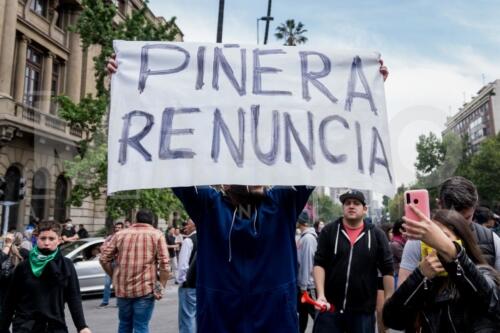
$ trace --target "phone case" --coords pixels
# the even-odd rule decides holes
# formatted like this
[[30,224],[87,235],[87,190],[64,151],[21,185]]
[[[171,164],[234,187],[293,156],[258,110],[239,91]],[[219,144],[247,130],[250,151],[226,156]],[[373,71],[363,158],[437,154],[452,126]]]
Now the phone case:
[[430,213],[429,196],[427,190],[409,190],[404,193],[405,209],[405,217],[412,220],[419,221],[420,219],[413,211],[409,205],[411,203],[413,203],[426,217],[430,218]]

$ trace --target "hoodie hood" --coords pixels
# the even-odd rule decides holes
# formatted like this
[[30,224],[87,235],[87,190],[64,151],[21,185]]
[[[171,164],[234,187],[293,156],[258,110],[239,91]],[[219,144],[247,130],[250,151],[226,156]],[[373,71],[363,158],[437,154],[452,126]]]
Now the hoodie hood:
[[313,227],[311,227],[306,229],[301,233],[301,237],[306,235],[309,234],[310,234],[317,238],[318,236]]

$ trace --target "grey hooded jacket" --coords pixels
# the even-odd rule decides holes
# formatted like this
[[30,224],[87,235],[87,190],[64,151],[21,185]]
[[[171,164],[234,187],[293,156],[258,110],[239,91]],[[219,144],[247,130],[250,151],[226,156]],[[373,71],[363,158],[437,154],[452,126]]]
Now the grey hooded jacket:
[[297,279],[298,287],[302,290],[314,289],[314,281],[312,275],[313,268],[314,264],[314,257],[317,247],[317,235],[314,230],[314,228],[310,228],[303,231],[300,236],[297,246],[298,254],[298,275]]

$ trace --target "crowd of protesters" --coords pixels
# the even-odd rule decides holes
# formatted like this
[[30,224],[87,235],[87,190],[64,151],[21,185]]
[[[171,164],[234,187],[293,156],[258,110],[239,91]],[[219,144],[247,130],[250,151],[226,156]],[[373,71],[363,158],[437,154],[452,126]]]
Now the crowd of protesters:
[[[277,257],[279,246],[271,241],[269,252],[280,260],[288,256],[291,270],[286,273],[274,271],[277,262],[258,263],[258,275],[267,270],[270,274],[266,279],[282,274],[293,282],[294,293],[288,292],[288,284],[264,290],[276,292],[283,300],[287,312],[278,323],[266,318],[261,311],[256,311],[249,322],[237,317],[248,304],[239,304],[233,296],[245,294],[240,281],[233,280],[233,295],[223,299],[200,291],[200,280],[205,285],[230,283],[233,260],[240,260],[241,245],[251,252],[256,249],[242,242],[240,231],[245,221],[253,238],[263,231],[258,215],[267,213],[260,207],[265,197],[273,193],[289,200],[295,195],[304,196],[296,206],[301,208],[312,189],[286,188],[251,189],[246,187],[196,188],[175,189],[176,193],[186,205],[189,216],[183,220],[177,212],[164,233],[153,227],[154,218],[150,211],[141,209],[127,229],[124,222],[117,222],[101,247],[100,261],[107,274],[101,307],[109,306],[112,284],[117,298],[119,332],[147,332],[155,301],[161,299],[169,276],[178,287],[178,314],[179,332],[211,331],[214,326],[221,332],[236,332],[243,328],[257,333],[257,326],[274,328],[276,332],[306,331],[309,317],[313,322],[313,332],[383,332],[389,329],[425,332],[500,332],[500,274],[500,239],[498,235],[498,216],[486,207],[477,205],[479,199],[474,185],[463,177],[453,177],[443,182],[439,190],[438,208],[430,219],[414,208],[419,220],[415,221],[403,217],[394,223],[373,224],[366,217],[367,206],[362,192],[351,190],[340,196],[344,216],[328,223],[318,220],[314,224],[308,211],[296,212],[292,226],[278,225],[272,234],[288,233],[286,242],[297,250]],[[72,262],[60,255],[59,244],[90,236],[83,226],[76,227],[68,220],[64,224],[48,221],[39,221],[35,229],[27,228],[24,233],[12,232],[5,235],[0,256],[0,332],[40,332],[67,332],[63,309],[67,304],[78,332],[90,332],[82,310],[78,279]],[[225,213],[233,220],[224,231],[213,221],[209,230],[198,222],[208,212],[202,208],[215,205],[197,201],[202,198],[206,200],[220,194],[224,206],[236,208]],[[216,315],[199,302],[229,302],[228,314]],[[226,275],[206,278],[213,275],[214,255],[222,255]],[[267,308],[256,298],[255,306],[271,315],[281,315],[279,310]],[[221,247],[214,247],[215,231],[225,237]],[[304,292],[317,302],[315,306],[301,301]],[[435,249],[430,253],[423,251],[424,243]],[[201,226],[201,235],[209,233],[209,238],[199,238],[197,231]],[[211,251],[210,261],[205,258],[207,251]],[[327,306],[335,311],[324,311]],[[271,299],[270,304],[279,304]]]
[[[180,332],[305,332],[309,317],[314,321],[313,333],[371,333],[395,329],[410,332],[500,332],[500,244],[498,216],[485,207],[478,207],[479,198],[474,184],[462,177],[452,177],[441,184],[438,195],[438,208],[429,218],[414,206],[410,206],[417,219],[402,217],[393,224],[374,225],[366,215],[368,208],[363,193],[354,189],[341,194],[342,216],[329,223],[319,220],[313,224],[309,215],[303,209],[314,188],[303,186],[272,187],[231,185],[174,188],[173,192],[182,203],[188,216],[183,223],[180,214],[176,211],[165,233],[155,227],[156,218],[149,209],[138,209],[134,221],[117,222],[98,253],[99,261],[107,275],[101,307],[108,306],[111,283],[114,289],[118,310],[118,333],[147,333],[156,302],[163,298],[168,279],[172,276],[179,295],[178,319]],[[64,312],[66,304],[79,333],[90,333],[82,308],[79,283],[73,263],[62,255],[58,245],[90,236],[84,226],[75,227],[70,219],[63,224],[52,221],[41,221],[24,233],[7,234],[0,255],[0,333],[13,332],[68,333]],[[111,71],[116,70],[116,63],[110,59]]]

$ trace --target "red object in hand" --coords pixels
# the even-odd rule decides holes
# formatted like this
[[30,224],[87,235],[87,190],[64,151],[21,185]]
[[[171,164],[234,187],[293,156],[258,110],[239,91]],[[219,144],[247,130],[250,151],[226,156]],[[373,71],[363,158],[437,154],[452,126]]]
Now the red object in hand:
[[307,303],[320,308],[320,312],[329,312],[333,313],[334,311],[334,307],[332,304],[328,303],[325,305],[321,305],[313,299],[311,298],[307,292],[308,291],[303,291],[301,298],[301,303]]

